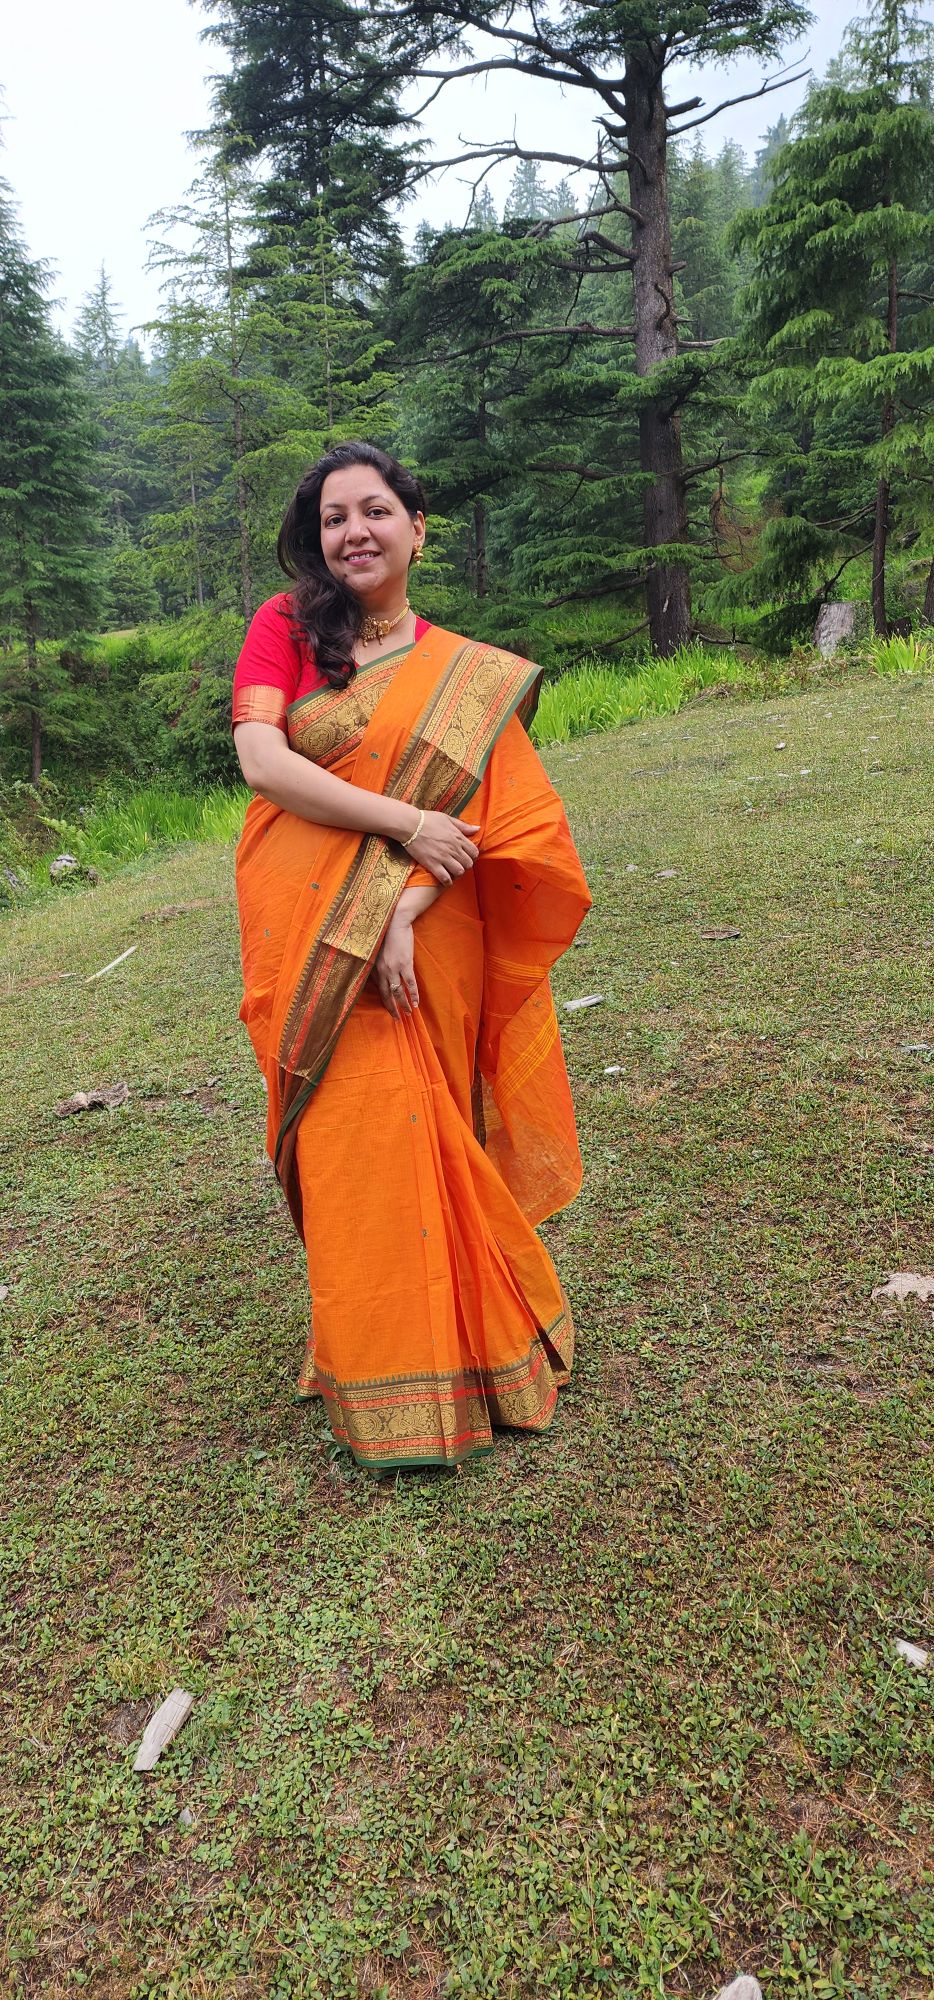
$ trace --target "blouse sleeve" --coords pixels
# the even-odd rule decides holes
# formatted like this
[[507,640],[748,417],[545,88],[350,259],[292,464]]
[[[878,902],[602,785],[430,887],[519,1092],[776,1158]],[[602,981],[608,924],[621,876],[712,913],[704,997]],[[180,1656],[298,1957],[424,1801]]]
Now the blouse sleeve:
[[233,687],[232,728],[243,722],[263,722],[287,731],[286,708],[295,697],[301,673],[301,659],[282,595],[265,602],[253,617],[236,666]]

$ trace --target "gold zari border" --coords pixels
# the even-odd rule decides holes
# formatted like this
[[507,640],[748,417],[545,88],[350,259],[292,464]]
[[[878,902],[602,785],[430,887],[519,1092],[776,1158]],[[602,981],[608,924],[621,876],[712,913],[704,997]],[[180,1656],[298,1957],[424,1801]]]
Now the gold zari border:
[[233,702],[232,727],[249,722],[258,722],[286,729],[286,695],[281,689],[262,685],[254,685],[235,691]]
[[319,1394],[324,1398],[335,1439],[349,1447],[357,1461],[364,1464],[454,1463],[491,1443],[493,1426],[541,1431],[549,1426],[560,1387],[567,1383],[573,1361],[575,1331],[567,1304],[549,1328],[535,1336],[525,1357],[501,1369],[469,1369],[451,1373],[425,1373],[347,1383],[314,1365],[313,1340],[309,1344],[296,1387],[296,1395],[303,1400]]

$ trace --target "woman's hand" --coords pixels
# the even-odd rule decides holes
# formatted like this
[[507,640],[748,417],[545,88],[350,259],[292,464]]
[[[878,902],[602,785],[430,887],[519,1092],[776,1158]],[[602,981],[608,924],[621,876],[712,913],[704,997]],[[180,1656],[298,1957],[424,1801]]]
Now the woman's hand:
[[442,812],[426,811],[420,834],[405,850],[413,860],[423,867],[443,886],[448,886],[474,865],[479,851],[472,837],[480,831],[479,825],[463,822]]
[[385,932],[372,975],[384,1006],[394,1019],[401,1019],[403,1012],[410,1014],[420,1005],[414,969],[414,939],[413,916],[409,911],[398,906]]

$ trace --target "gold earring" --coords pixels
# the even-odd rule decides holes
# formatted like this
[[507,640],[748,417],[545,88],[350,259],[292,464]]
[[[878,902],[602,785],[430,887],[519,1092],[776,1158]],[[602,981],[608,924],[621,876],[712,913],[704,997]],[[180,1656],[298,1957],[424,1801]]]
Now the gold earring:
[[422,545],[416,545],[413,551],[413,561],[417,564],[421,563],[423,552]]

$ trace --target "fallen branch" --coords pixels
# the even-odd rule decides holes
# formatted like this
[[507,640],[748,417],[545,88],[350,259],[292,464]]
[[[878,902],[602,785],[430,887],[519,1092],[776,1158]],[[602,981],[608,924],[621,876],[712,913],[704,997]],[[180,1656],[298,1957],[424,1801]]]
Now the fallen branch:
[[86,983],[90,983],[103,976],[125,960],[137,950],[137,945],[133,944],[116,958],[87,978]]

